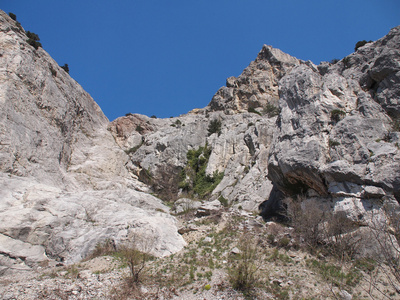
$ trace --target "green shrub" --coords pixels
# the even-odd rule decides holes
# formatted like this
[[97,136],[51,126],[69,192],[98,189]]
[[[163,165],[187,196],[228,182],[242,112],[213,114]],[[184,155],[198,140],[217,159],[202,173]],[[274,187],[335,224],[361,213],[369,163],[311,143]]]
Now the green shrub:
[[345,69],[346,68],[350,67],[350,56],[347,56],[343,58],[342,61],[344,65]]
[[144,129],[140,124],[136,126],[135,130],[139,133],[141,134],[144,130]]
[[64,64],[63,66],[60,66],[65,72],[69,74],[69,68],[68,64]]
[[187,192],[197,194],[199,198],[203,198],[210,194],[221,181],[225,173],[216,171],[212,176],[206,174],[206,170],[209,158],[211,154],[211,150],[206,144],[204,147],[200,147],[196,150],[189,150],[187,153],[187,163],[186,167],[182,171],[180,177],[179,188],[180,188]]
[[255,108],[251,107],[249,107],[248,110],[249,113],[253,113],[257,114],[261,116],[261,113],[256,110]]
[[267,104],[264,108],[263,111],[264,115],[265,113],[269,118],[279,115],[280,110],[278,109],[280,108],[272,104],[268,103]]
[[218,135],[218,137],[221,133],[221,127],[222,125],[220,120],[216,119],[215,119],[211,121],[208,127],[208,136],[213,135],[211,134],[217,133]]
[[9,17],[15,21],[17,20],[17,19],[16,15],[11,12],[10,11],[8,15],[11,16]]
[[37,50],[40,47],[42,47],[41,43],[39,42],[40,40],[39,36],[32,32],[28,31],[27,30],[26,35],[28,38],[27,42]]
[[218,199],[220,202],[224,207],[228,207],[229,203],[227,199],[221,195],[220,196]]
[[340,142],[330,139],[329,140],[329,147],[334,148],[335,148],[335,147],[340,145]]
[[346,114],[344,111],[337,109],[335,109],[331,111],[331,120],[334,122],[338,122],[342,119],[343,119]]
[[361,40],[363,41],[358,41],[355,46],[355,50],[353,51],[357,51],[358,49],[359,48],[363,46],[368,43],[370,43],[373,41],[369,40],[371,41]]
[[144,144],[143,139],[140,144],[131,148],[130,148],[126,150],[125,149],[125,153],[129,155],[130,154],[134,154],[143,144],[143,142]]
[[279,240],[278,244],[279,246],[284,248],[288,247],[289,243],[290,243],[290,239],[287,237],[283,237]]
[[229,280],[233,288],[245,292],[249,292],[252,288],[258,284],[259,280],[257,275],[257,271],[260,267],[256,265],[257,259],[257,244],[252,237],[248,234],[244,234],[240,240],[238,246],[240,253],[232,257],[228,270]]

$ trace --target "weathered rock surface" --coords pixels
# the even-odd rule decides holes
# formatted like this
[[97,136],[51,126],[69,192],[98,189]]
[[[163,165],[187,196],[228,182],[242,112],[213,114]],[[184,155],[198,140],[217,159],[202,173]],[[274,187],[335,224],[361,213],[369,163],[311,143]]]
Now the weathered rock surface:
[[[400,197],[400,49],[400,27],[393,28],[389,34],[376,42],[367,44],[335,64],[304,62],[266,45],[240,76],[227,78],[226,86],[219,89],[207,107],[171,119],[157,119],[131,113],[110,123],[90,96],[57,65],[42,48],[35,49],[27,43],[24,31],[4,13],[0,12],[0,183],[0,215],[1,263],[6,269],[22,261],[28,266],[48,258],[73,262],[85,257],[98,242],[110,238],[117,243],[123,243],[136,233],[151,235],[157,239],[153,254],[164,255],[178,251],[185,245],[168,210],[151,192],[170,202],[188,196],[179,184],[188,162],[187,152],[206,146],[210,149],[206,170],[207,179],[222,172],[225,176],[205,200],[220,202],[250,211],[262,208],[266,217],[279,211],[281,198],[302,194],[306,200],[318,201],[334,212],[345,212],[347,218],[365,226],[387,205],[396,211]],[[214,132],[210,127],[215,120],[222,125]],[[190,202],[176,203],[176,213]]]
[[158,199],[148,194],[149,188],[134,177],[125,166],[129,158],[115,142],[113,135],[107,130],[108,120],[94,101],[42,48],[36,49],[28,44],[24,30],[0,10],[0,175],[0,229],[2,265],[13,269],[20,262],[29,267],[43,260],[52,259],[69,263],[82,259],[101,241],[109,239],[122,243],[129,240],[134,232],[155,237],[157,241],[153,251],[157,255],[166,255],[180,250],[185,243],[178,233],[174,218],[169,215],[169,209]]
[[[181,192],[178,187],[180,173],[187,163],[186,152],[207,144],[211,150],[206,173],[212,175],[215,171],[224,172],[225,176],[213,192],[211,201],[221,196],[230,203],[248,210],[255,210],[266,198],[271,200],[262,206],[266,215],[277,209],[282,196],[308,192],[309,196],[330,199],[341,197],[355,197],[359,199],[396,199],[400,198],[399,132],[399,105],[399,30],[397,26],[387,36],[373,43],[369,43],[335,64],[321,63],[318,67],[312,63],[299,60],[265,45],[255,60],[236,78],[227,78],[227,86],[220,89],[205,109],[198,109],[180,117],[167,120],[150,119],[144,116],[134,115],[120,118],[111,123],[109,127],[120,144],[131,155],[132,169],[142,181],[152,184],[157,192],[167,192],[167,199],[172,199]],[[209,134],[208,127],[212,120],[218,120],[222,123],[220,133]],[[279,110],[272,109],[279,104]],[[139,133],[138,124],[143,129]]]
[[400,61],[399,57],[400,27],[392,29],[387,36],[373,43],[369,43],[352,54],[333,65],[323,64],[317,67],[311,63],[302,64],[295,67],[279,81],[280,107],[281,111],[270,153],[268,166],[270,179],[287,195],[298,193],[301,188],[305,192],[311,189],[321,196],[350,197],[368,200],[372,198],[379,199],[385,196],[389,199],[395,198],[400,202],[400,154],[398,140],[399,91]]

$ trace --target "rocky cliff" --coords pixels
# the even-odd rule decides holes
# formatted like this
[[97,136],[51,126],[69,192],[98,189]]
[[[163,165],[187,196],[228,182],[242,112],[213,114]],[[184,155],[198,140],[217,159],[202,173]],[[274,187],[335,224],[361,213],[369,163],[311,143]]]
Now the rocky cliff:
[[129,114],[110,123],[90,96],[41,48],[36,49],[29,45],[24,31],[2,11],[0,17],[0,102],[1,151],[0,156],[1,185],[0,211],[1,265],[8,267],[22,260],[25,264],[50,259],[76,261],[86,256],[98,242],[107,239],[122,243],[138,232],[156,237],[158,242],[153,252],[158,255],[166,255],[182,248],[185,241],[178,235],[174,217],[159,198],[171,203],[180,198],[190,198],[201,201],[216,200],[227,206],[254,211],[261,209],[265,217],[279,214],[282,198],[302,196],[303,201],[317,201],[333,212],[344,212],[347,218],[358,224],[367,225],[372,215],[388,204],[396,210],[400,199],[400,152],[399,148],[400,88],[400,27],[393,28],[383,39],[365,45],[352,54],[335,63],[322,63],[317,66],[310,62],[302,61],[266,45],[240,76],[227,78],[226,86],[218,90],[208,106],[174,118],[158,119],[136,114]]
[[[263,204],[265,215],[272,214],[277,193],[280,197],[298,194],[307,194],[336,202],[362,201],[376,197],[386,197],[398,202],[400,196],[399,133],[399,30],[397,26],[387,36],[375,42],[367,44],[335,64],[322,62],[318,67],[311,62],[301,61],[269,46],[264,46],[256,58],[237,78],[231,77],[227,79],[227,86],[220,89],[205,109],[198,109],[177,118],[161,120],[135,115],[120,118],[111,123],[109,127],[121,147],[130,153],[132,165],[138,176],[144,170],[150,173],[159,192],[170,191],[169,195],[179,196],[178,182],[180,173],[187,163],[186,152],[208,144],[211,150],[206,172],[211,175],[215,171],[224,172],[224,178],[212,193],[211,198],[222,196],[232,203],[250,210],[256,210],[263,201],[271,199]],[[211,134],[207,129],[215,119],[221,123],[220,132]],[[136,130],[139,126],[146,130]]]
[[106,128],[109,122],[93,99],[41,48],[36,49],[27,43],[28,39],[23,28],[0,10],[0,172],[1,189],[0,194],[0,265],[2,270],[19,267],[28,268],[41,261],[60,261],[73,262],[84,258],[99,242],[109,239],[118,243],[126,241],[137,231],[156,238],[157,242],[153,252],[157,255],[167,255],[183,248],[184,241],[177,231],[175,219],[169,215],[169,209],[159,200],[148,193],[149,189],[130,174],[125,165],[128,161],[128,157],[115,142],[114,138]]

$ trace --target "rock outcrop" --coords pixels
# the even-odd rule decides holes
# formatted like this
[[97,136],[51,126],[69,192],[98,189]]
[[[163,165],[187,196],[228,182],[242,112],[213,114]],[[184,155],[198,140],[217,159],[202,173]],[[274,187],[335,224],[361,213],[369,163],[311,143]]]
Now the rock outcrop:
[[[343,212],[354,224],[369,225],[372,217],[382,213],[383,206],[397,211],[400,198],[400,27],[393,28],[383,39],[365,45],[336,63],[322,63],[316,67],[311,61],[305,62],[266,45],[240,76],[228,78],[225,87],[220,88],[207,106],[171,119],[158,119],[132,113],[109,122],[93,99],[41,48],[36,49],[28,44],[24,30],[4,13],[0,11],[0,184],[0,264],[5,269],[23,262],[26,267],[43,260],[58,260],[73,262],[85,257],[97,243],[111,238],[116,244],[127,242],[135,234],[148,235],[157,239],[152,253],[162,256],[178,251],[185,245],[168,207],[150,192],[169,202],[179,199],[174,213],[200,206],[195,200],[256,211],[260,206],[265,217],[279,213],[282,198],[301,195],[304,201],[316,201],[333,212]],[[197,175],[209,183],[219,177],[213,189],[201,195],[192,190]],[[194,162],[192,155],[202,148]]]
[[[170,120],[161,120],[135,115],[120,118],[111,123],[109,127],[120,144],[130,155],[134,172],[148,184],[152,180],[157,192],[169,191],[167,198],[179,197],[179,177],[187,162],[186,152],[208,144],[211,150],[206,173],[212,175],[215,171],[224,172],[224,178],[211,195],[211,201],[221,196],[229,202],[249,210],[255,210],[262,202],[265,216],[273,214],[279,207],[279,199],[297,194],[305,194],[332,202],[353,200],[364,201],[385,198],[390,202],[399,201],[399,98],[398,94],[399,68],[399,27],[377,42],[367,44],[356,52],[336,63],[321,63],[318,67],[309,61],[304,62],[269,46],[264,46],[257,57],[237,78],[231,77],[227,79],[227,85],[218,90],[208,106]],[[210,134],[208,127],[213,120],[221,122],[220,132]],[[379,193],[367,192],[378,189]]]
[[272,144],[268,163],[269,177],[285,194],[294,194],[302,187],[303,192],[310,190],[319,197],[330,197],[337,203],[349,201],[370,201],[384,198],[391,201],[400,201],[400,179],[399,122],[399,99],[400,58],[399,54],[400,36],[400,27],[392,29],[387,36],[373,43],[368,43],[357,51],[333,65],[325,63],[318,66],[308,63],[295,67],[279,81],[280,105],[281,112]]
[[36,49],[28,44],[24,29],[0,10],[0,173],[0,236],[1,240],[0,259],[3,269],[13,268],[21,261],[28,267],[42,260],[73,262],[80,260],[90,253],[98,243],[110,238],[117,243],[127,242],[134,232],[154,236],[157,241],[153,252],[157,255],[166,255],[180,250],[185,243],[178,233],[174,218],[169,215],[169,209],[158,199],[148,194],[149,188],[134,177],[125,166],[129,157],[116,143],[112,134],[107,130],[108,120],[94,101],[42,48]]

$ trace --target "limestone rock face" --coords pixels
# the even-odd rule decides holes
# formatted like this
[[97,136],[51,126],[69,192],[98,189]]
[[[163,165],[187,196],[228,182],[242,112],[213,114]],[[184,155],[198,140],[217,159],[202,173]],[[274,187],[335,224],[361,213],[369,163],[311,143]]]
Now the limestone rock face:
[[368,43],[357,51],[333,65],[325,63],[318,66],[308,63],[296,66],[279,81],[280,107],[281,111],[271,148],[268,165],[269,177],[277,187],[287,195],[303,192],[312,191],[321,197],[345,197],[356,198],[362,201],[373,198],[400,199],[400,181],[399,118],[399,101],[400,61],[399,57],[400,35],[400,27],[396,27],[385,37],[373,43]]
[[270,46],[264,45],[262,49],[255,60],[245,69],[241,75],[237,77],[229,77],[226,82],[226,87],[220,88],[211,101],[208,108],[213,111],[221,110],[229,114],[238,112],[252,108],[265,107],[268,103],[277,104],[279,98],[278,91],[278,81],[294,67],[300,64],[299,60],[277,49]]
[[29,266],[38,261],[51,259],[74,262],[86,256],[100,242],[106,239],[112,239],[117,243],[129,240],[131,233],[138,230],[157,239],[154,249],[154,255],[165,255],[178,251],[185,243],[177,231],[175,221],[160,200],[144,192],[149,191],[148,187],[134,177],[126,167],[129,157],[115,141],[113,135],[107,130],[108,120],[94,101],[42,48],[36,49],[28,44],[24,30],[0,10],[0,186],[0,236],[2,240],[0,253],[4,256],[6,266],[13,267],[17,262],[14,258],[19,258]]
[[[216,173],[225,175],[203,201],[204,208],[210,203],[254,211],[261,207],[266,217],[277,212],[283,197],[302,195],[305,201],[316,201],[333,212],[345,212],[346,217],[358,224],[368,225],[372,217],[382,212],[383,204],[395,211],[400,200],[400,27],[393,28],[389,34],[376,42],[367,44],[335,64],[305,62],[266,45],[240,76],[227,78],[226,87],[220,88],[207,106],[174,118],[159,119],[131,113],[109,122],[93,99],[41,48],[36,49],[29,45],[24,30],[0,10],[0,186],[0,272],[23,265],[25,269],[44,260],[75,262],[85,257],[100,242],[110,239],[117,244],[129,242],[136,233],[154,239],[153,254],[161,256],[179,251],[185,243],[177,231],[176,222],[160,199],[150,193],[169,201],[184,198],[175,204],[175,214],[195,207],[181,183],[188,177],[188,151],[208,147],[207,157],[202,153],[195,168],[200,169],[200,161],[207,161],[204,178],[211,180]],[[192,199],[201,197],[191,194]]]
[[[251,210],[257,210],[258,206],[267,198],[272,185],[267,178],[267,164],[268,150],[272,139],[274,124],[276,117],[270,118],[253,113],[247,113],[228,115],[221,112],[211,112],[206,115],[204,110],[202,114],[187,114],[176,118],[166,119],[154,119],[138,115],[118,118],[109,125],[110,131],[114,133],[120,144],[131,157],[130,169],[139,179],[152,186],[155,191],[163,196],[167,200],[176,199],[180,196],[179,184],[181,171],[187,164],[187,150],[195,150],[206,145],[212,150],[207,167],[206,172],[210,177],[216,172],[225,173],[224,177],[211,196],[212,200],[222,195],[231,203],[236,204]],[[142,120],[142,128],[146,126],[153,129],[143,132],[131,131],[125,138],[119,137],[117,131],[129,132],[129,128],[137,127],[128,122],[136,123],[138,119]],[[220,133],[209,134],[208,128],[211,120],[218,120],[222,123]],[[134,144],[127,141],[138,141]]]

